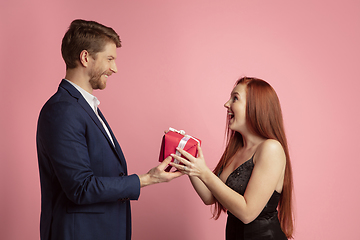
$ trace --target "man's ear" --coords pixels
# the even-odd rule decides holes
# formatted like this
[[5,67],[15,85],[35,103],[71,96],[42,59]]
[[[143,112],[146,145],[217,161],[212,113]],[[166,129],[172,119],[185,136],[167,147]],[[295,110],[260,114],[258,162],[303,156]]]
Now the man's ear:
[[90,57],[90,55],[88,51],[87,50],[83,50],[80,54],[80,62],[83,67],[87,67],[89,63]]

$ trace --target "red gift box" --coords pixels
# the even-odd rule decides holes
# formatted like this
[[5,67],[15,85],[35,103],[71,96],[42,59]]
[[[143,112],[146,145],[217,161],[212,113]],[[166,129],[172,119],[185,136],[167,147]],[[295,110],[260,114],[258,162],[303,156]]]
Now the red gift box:
[[[182,130],[179,131],[175,129],[169,127],[169,131],[163,136],[160,153],[159,157],[159,161],[161,162],[171,154],[175,154],[179,156],[181,156],[181,154],[175,149],[178,147],[185,150],[186,151],[195,157],[197,156],[197,144],[201,144],[201,140],[200,140],[184,133],[186,132]],[[172,167],[168,166],[165,170],[166,171],[170,171]],[[179,163],[179,161],[173,158],[172,161],[176,163]]]

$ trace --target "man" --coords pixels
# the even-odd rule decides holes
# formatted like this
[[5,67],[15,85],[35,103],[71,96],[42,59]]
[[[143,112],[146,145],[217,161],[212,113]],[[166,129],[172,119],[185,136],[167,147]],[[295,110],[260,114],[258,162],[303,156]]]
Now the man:
[[92,94],[94,89],[104,89],[108,77],[117,71],[115,60],[117,56],[116,49],[121,46],[119,37],[113,29],[92,21],[75,20],[71,24],[62,41],[62,55],[66,64],[66,76],[61,82],[57,92],[47,101],[40,112],[37,131],[37,147],[42,196],[40,230],[42,240],[56,239],[77,240],[98,239],[114,240],[131,239],[131,223],[130,200],[137,200],[140,193],[140,188],[151,184],[169,181],[181,175],[181,173],[168,173],[163,170],[172,159],[168,158],[162,163],[143,175],[128,175],[126,162],[121,149],[109,125],[98,108],[99,101]]

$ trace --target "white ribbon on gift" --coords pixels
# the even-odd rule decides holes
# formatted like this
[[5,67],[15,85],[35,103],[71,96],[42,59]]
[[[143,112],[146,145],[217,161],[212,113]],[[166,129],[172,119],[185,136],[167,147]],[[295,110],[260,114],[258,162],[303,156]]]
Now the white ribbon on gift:
[[[173,128],[169,127],[169,131],[177,132],[178,133],[185,136],[179,141],[178,148],[183,149],[186,145],[189,139],[191,138],[200,143],[199,140],[189,135],[186,135],[184,130],[177,130]],[[174,158],[174,163],[177,164],[181,163],[180,162],[179,160],[175,159]],[[175,153],[177,156],[181,156],[181,154],[180,152],[176,150],[176,153]]]

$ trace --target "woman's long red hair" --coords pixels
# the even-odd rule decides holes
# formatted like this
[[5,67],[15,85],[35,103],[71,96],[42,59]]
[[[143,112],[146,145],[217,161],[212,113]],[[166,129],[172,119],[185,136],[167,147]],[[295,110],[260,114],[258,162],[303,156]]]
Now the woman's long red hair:
[[[244,77],[240,79],[236,82],[236,85],[241,84],[247,85],[246,92],[246,120],[249,128],[256,134],[267,139],[275,139],[281,143],[285,152],[286,158],[286,164],[283,188],[280,199],[278,209],[278,214],[281,227],[287,238],[293,238],[293,224],[292,201],[293,184],[292,175],[292,171],[288,147],[287,140],[285,134],[281,109],[279,100],[273,88],[266,82],[260,79]],[[214,170],[214,174],[218,175],[222,168],[226,166],[239,148],[243,147],[243,139],[241,134],[232,130],[231,131],[227,125],[227,145],[223,154],[218,164]],[[214,219],[218,219],[222,211],[227,210],[218,202],[216,202],[213,214]]]

